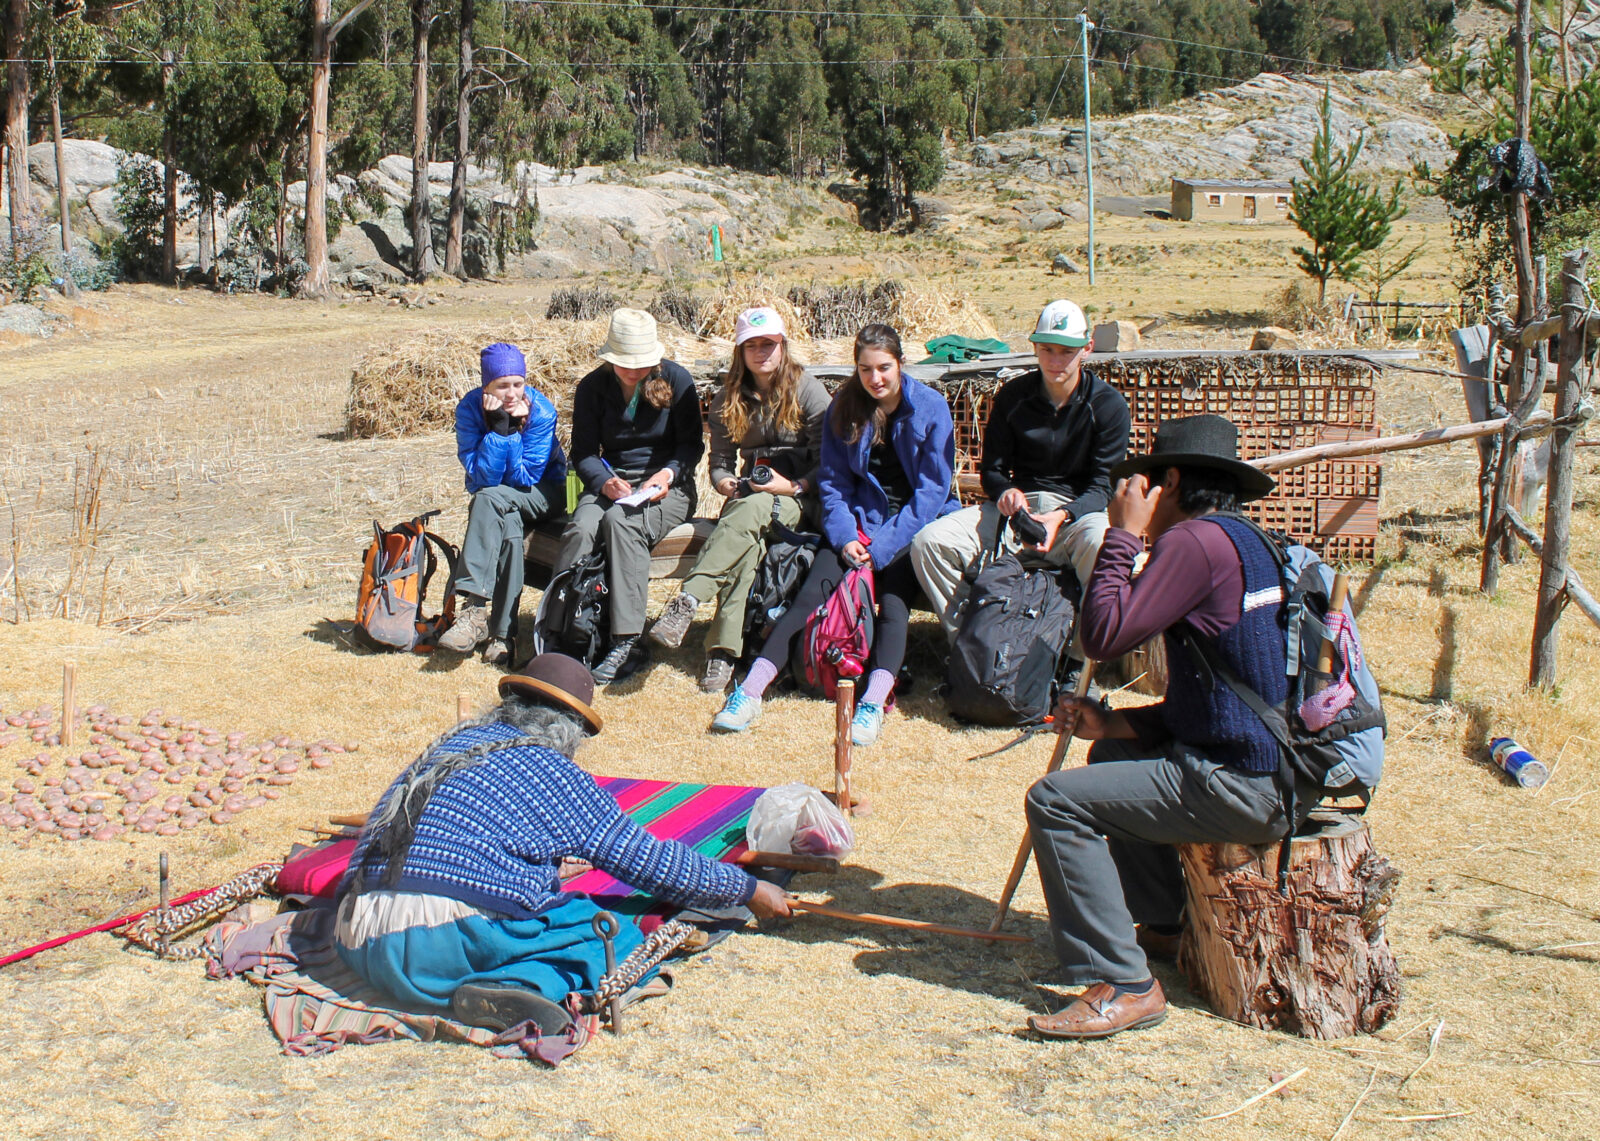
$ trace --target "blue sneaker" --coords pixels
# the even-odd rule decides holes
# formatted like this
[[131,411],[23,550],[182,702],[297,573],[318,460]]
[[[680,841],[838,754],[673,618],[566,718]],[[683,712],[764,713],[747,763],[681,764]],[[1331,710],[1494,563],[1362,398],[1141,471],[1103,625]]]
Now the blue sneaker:
[[857,704],[851,725],[851,743],[856,746],[869,746],[875,743],[880,736],[884,714],[883,704],[862,701]]
[[729,732],[739,732],[747,729],[760,717],[762,706],[762,699],[748,695],[741,687],[735,687],[729,696],[723,708],[714,718],[712,724],[712,728]]

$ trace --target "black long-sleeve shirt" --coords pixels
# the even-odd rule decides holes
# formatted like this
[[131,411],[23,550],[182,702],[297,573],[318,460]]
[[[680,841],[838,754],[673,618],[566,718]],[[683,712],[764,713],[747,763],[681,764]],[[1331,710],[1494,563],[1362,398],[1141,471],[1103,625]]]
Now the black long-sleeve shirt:
[[660,374],[672,384],[672,399],[667,408],[658,409],[645,398],[641,388],[632,421],[626,417],[627,403],[623,398],[620,384],[608,365],[599,366],[579,381],[574,394],[570,456],[586,488],[595,493],[614,473],[628,472],[630,480],[645,478],[665,468],[672,471],[677,485],[693,482],[695,469],[704,451],[705,443],[699,400],[690,374],[679,363],[663,360]]
[[1051,492],[1071,500],[1067,510],[1073,519],[1106,508],[1111,492],[1109,470],[1126,456],[1130,432],[1130,416],[1125,399],[1115,389],[1085,368],[1071,397],[1057,410],[1046,394],[1042,373],[1035,369],[1008,382],[996,393],[985,430],[981,474],[982,490],[994,501],[1013,486],[1026,493]]

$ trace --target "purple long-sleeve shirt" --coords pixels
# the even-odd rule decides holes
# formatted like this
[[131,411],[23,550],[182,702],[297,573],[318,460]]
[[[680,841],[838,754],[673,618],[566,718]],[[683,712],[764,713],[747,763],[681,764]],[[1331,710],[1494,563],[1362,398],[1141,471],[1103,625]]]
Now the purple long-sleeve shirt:
[[[1243,569],[1237,550],[1221,526],[1202,518],[1177,523],[1155,539],[1148,562],[1136,580],[1132,576],[1134,561],[1143,548],[1139,536],[1115,527],[1108,530],[1084,595],[1079,635],[1086,655],[1102,662],[1126,653],[1183,621],[1204,637],[1215,638],[1240,620],[1243,597]],[[1141,742],[1150,743],[1166,736],[1160,703],[1125,711]]]

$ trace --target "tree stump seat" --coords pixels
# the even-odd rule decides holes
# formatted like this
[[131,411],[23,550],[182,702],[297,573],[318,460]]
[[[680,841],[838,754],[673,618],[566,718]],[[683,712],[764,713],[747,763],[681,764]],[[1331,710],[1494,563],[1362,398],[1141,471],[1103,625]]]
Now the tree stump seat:
[[[717,524],[715,518],[693,517],[673,528],[652,549],[649,579],[681,579],[687,576],[697,556]],[[560,545],[560,537],[567,523],[566,515],[541,522],[528,530],[525,540],[525,579],[528,585],[541,589],[547,587],[553,572]]]
[[1187,893],[1187,921],[1177,963],[1190,985],[1217,1014],[1241,1023],[1325,1040],[1378,1031],[1399,1008],[1400,974],[1386,937],[1385,919],[1401,873],[1375,850],[1367,820],[1334,810],[1319,808],[1292,842],[1286,899],[1276,888],[1279,845],[1187,844],[1179,846]]

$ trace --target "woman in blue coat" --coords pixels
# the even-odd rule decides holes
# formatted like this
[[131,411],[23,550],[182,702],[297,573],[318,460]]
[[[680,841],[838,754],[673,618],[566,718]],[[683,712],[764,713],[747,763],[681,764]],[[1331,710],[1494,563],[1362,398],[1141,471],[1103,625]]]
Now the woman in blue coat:
[[825,417],[819,481],[825,542],[795,600],[776,625],[744,682],[736,688],[712,723],[715,728],[736,732],[748,728],[760,714],[762,696],[787,657],[792,638],[854,565],[872,564],[879,610],[867,680],[852,723],[852,742],[860,746],[875,743],[905,652],[910,605],[919,589],[909,557],[911,540],[924,525],[959,508],[951,487],[954,456],[952,416],[944,396],[904,374],[900,338],[890,326],[876,324],[861,329],[854,346],[855,375],[840,388]]
[[465,486],[473,497],[453,588],[457,602],[455,623],[438,639],[440,649],[466,654],[483,645],[486,662],[508,665],[507,639],[524,583],[524,538],[527,527],[565,510],[566,458],[556,437],[557,411],[548,399],[527,386],[524,355],[513,345],[498,342],[481,350],[482,386],[467,393],[458,404],[455,416],[458,457],[465,471]]

